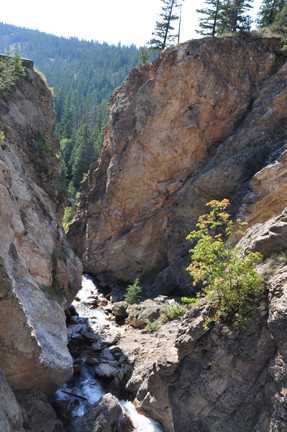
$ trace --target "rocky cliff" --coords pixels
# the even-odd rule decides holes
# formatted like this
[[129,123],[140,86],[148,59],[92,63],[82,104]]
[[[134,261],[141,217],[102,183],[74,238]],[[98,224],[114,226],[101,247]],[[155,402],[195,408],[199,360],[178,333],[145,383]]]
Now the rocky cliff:
[[110,120],[105,129],[105,143],[99,161],[91,166],[87,179],[82,183],[81,200],[76,218],[70,227],[68,238],[77,254],[81,257],[85,270],[93,274],[104,272],[124,281],[133,281],[137,276],[143,280],[152,280],[157,275],[149,294],[167,294],[178,288],[186,295],[193,289],[190,279],[185,271],[188,261],[189,242],[184,241],[187,235],[194,227],[199,215],[205,212],[205,204],[212,199],[231,198],[233,210],[252,223],[261,222],[281,212],[285,205],[284,195],[286,127],[287,103],[285,57],[281,55],[279,41],[274,39],[204,38],[186,43],[162,52],[152,64],[133,69],[121,87],[114,92],[109,102]]
[[[63,308],[72,301],[80,286],[82,265],[68,244],[61,224],[62,200],[59,184],[56,153],[60,146],[51,128],[54,118],[52,95],[41,77],[31,69],[27,67],[25,76],[17,78],[16,85],[6,89],[0,98],[0,130],[4,132],[5,137],[0,144],[0,311],[1,318],[0,329],[0,367],[4,370],[7,383],[1,379],[1,391],[5,389],[8,383],[16,395],[43,393],[47,395],[62,385],[72,374],[72,362],[67,347],[67,338],[64,313]],[[17,409],[10,423],[15,430],[21,430]]]
[[232,215],[249,222],[249,228],[240,244],[246,249],[261,252],[266,259],[260,271],[269,276],[266,295],[254,307],[254,314],[248,327],[234,328],[226,322],[214,326],[208,331],[203,330],[203,321],[208,309],[205,304],[190,310],[179,326],[175,342],[155,333],[154,340],[165,338],[164,353],[157,351],[158,358],[135,369],[125,389],[132,393],[139,408],[161,422],[167,432],[271,432],[287,430],[286,278],[287,268],[285,254],[267,259],[273,254],[286,250],[287,234],[286,196],[287,68],[286,58],[280,52],[280,43],[277,39],[245,40],[234,38],[208,38],[189,42],[162,52],[152,64],[133,69],[121,87],[115,91],[110,100],[110,120],[105,129],[105,144],[99,161],[91,166],[87,179],[83,182],[79,209],[68,235],[74,249],[81,257],[86,271],[95,274],[105,272],[123,281],[133,281],[137,276],[145,280],[156,278],[146,291],[147,295],[169,294],[178,290],[186,295],[192,291],[192,283],[186,271],[190,243],[185,241],[186,235],[194,228],[199,215],[206,212],[205,205],[210,199],[230,198]]

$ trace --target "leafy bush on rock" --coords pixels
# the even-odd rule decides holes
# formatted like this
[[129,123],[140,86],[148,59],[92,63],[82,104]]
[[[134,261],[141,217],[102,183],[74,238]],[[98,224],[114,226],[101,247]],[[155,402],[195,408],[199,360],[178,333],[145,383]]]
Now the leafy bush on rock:
[[[230,218],[230,215],[225,211],[229,204],[228,200],[220,201],[212,201],[207,204],[211,207],[211,212],[200,217],[197,224],[198,230],[193,230],[187,238],[193,242],[197,241],[196,245],[190,250],[192,262],[187,269],[194,279],[194,285],[199,282],[202,282],[203,288],[199,296],[205,298],[215,311],[214,316],[206,318],[205,325],[206,330],[211,322],[219,323],[222,319],[231,318],[234,325],[248,325],[248,316],[252,308],[252,303],[263,290],[262,278],[258,274],[254,266],[263,259],[260,253],[248,252],[244,255],[242,248],[236,247],[233,248],[231,243],[226,241],[233,231],[233,223]],[[240,228],[244,224],[238,219],[237,223]]]

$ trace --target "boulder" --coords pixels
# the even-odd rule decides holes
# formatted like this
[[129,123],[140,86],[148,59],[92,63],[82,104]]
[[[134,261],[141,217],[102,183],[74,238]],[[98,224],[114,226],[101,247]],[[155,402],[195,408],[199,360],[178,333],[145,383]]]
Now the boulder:
[[88,410],[82,417],[77,420],[75,428],[75,432],[113,432],[116,430],[124,432],[126,429],[119,429],[119,423],[123,416],[123,412],[122,408],[117,399],[109,393],[105,395]]
[[34,432],[63,432],[63,425],[61,421],[57,418],[57,415],[52,406],[47,402],[45,397],[43,394],[39,394],[37,398],[36,397],[32,397],[26,394],[20,394],[17,396],[20,404],[22,408],[23,418],[23,423],[25,431]]
[[130,305],[127,310],[128,314],[128,318],[126,319],[126,323],[131,325],[137,328],[145,325],[147,320],[153,321],[159,318],[162,311],[162,306],[151,300],[147,300],[139,305]]
[[101,363],[100,365],[95,368],[95,376],[104,380],[109,381],[110,381],[117,376],[118,370],[114,367],[111,366],[107,363]]
[[124,318],[128,317],[127,309],[128,305],[126,302],[115,302],[112,307],[112,312],[116,317],[120,317]]

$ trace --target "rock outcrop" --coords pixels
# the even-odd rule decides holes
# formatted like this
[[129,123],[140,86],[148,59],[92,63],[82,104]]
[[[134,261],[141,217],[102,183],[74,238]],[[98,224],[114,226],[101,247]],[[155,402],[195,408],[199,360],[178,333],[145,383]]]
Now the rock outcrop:
[[125,413],[117,399],[109,393],[105,395],[86,412],[83,417],[78,420],[75,425],[75,432],[110,432],[114,431],[123,432],[131,432],[135,429],[128,415]]
[[60,387],[72,374],[72,362],[67,347],[67,338],[64,313],[63,308],[72,301],[81,283],[81,263],[69,246],[61,224],[62,202],[59,185],[56,153],[59,148],[59,143],[52,130],[52,125],[54,118],[52,95],[41,77],[31,69],[26,69],[26,77],[18,77],[15,85],[5,91],[0,97],[0,130],[4,132],[5,137],[0,144],[0,270],[0,365],[12,390],[17,393],[48,394]]
[[203,305],[188,312],[179,328],[174,347],[170,349],[155,362],[152,369],[138,389],[135,404],[164,425],[166,432],[208,432],[231,431],[249,432],[286,431],[287,427],[286,395],[287,391],[286,320],[287,315],[286,304],[286,274],[287,266],[285,265],[271,277],[267,286],[269,297],[256,305],[255,312],[248,327],[236,328],[226,324],[216,325],[208,331],[203,330],[204,317],[208,310]]
[[[233,206],[251,220],[256,194],[257,212],[268,204],[270,212],[280,213],[284,207],[284,198],[279,198],[286,186],[281,188],[276,201],[270,198],[279,176],[284,182],[285,156],[281,156],[277,163],[262,170],[270,160],[275,160],[283,152],[286,141],[287,93],[286,89],[287,69],[284,56],[278,55],[279,41],[275,39],[205,38],[186,43],[162,52],[152,64],[133,69],[121,87],[114,92],[109,101],[110,120],[105,129],[105,144],[99,160],[90,167],[87,180],[82,183],[80,205],[76,218],[70,227],[68,238],[77,254],[81,257],[85,270],[93,274],[104,272],[124,281],[133,281],[137,276],[144,280],[155,280],[150,294],[168,294],[178,286],[186,294],[193,289],[186,270],[190,243],[185,241],[186,236],[195,226],[199,215],[205,212],[205,204],[212,199],[233,198]],[[271,170],[273,180],[266,186],[258,187]],[[254,223],[264,220],[263,209],[260,218],[256,217]]]

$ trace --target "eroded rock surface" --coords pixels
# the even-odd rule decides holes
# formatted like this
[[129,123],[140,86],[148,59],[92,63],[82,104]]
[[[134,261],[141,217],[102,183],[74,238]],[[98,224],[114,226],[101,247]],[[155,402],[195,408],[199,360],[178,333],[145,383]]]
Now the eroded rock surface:
[[0,365],[4,371],[8,383],[13,391],[49,394],[62,385],[72,374],[72,364],[70,355],[67,349],[67,338],[63,308],[71,302],[80,287],[82,265],[68,244],[61,224],[62,202],[59,190],[57,160],[55,154],[59,148],[59,143],[52,130],[52,125],[54,118],[52,94],[39,75],[27,68],[25,77],[19,77],[15,85],[1,95],[0,104],[0,129],[4,132],[5,138],[1,143],[0,166],[0,340]]
[[13,393],[9,387],[6,381],[3,371],[0,368],[0,428],[1,432],[24,432],[22,426],[23,424],[23,420],[20,406],[19,406]]
[[186,314],[179,328],[174,346],[168,346],[166,352],[154,362],[152,367],[145,367],[141,375],[144,379],[137,388],[135,373],[127,387],[137,391],[135,402],[136,406],[163,424],[167,432],[216,432],[223,431],[258,432],[287,431],[286,399],[287,377],[286,335],[287,315],[286,303],[287,283],[286,274],[287,268],[285,264],[270,278],[267,288],[270,298],[262,299],[255,307],[255,312],[248,327],[236,328],[227,324],[216,325],[208,331],[203,330],[204,317],[208,311],[204,305],[197,307]]
[[112,395],[108,393],[92,406],[76,423],[75,432],[111,432],[115,431],[124,432],[130,432],[134,430],[132,423],[128,416],[124,412],[117,399]]
[[[199,215],[205,212],[205,204],[211,199],[231,198],[237,190],[235,204],[239,207],[248,189],[247,182],[268,163],[269,157],[276,158],[282,153],[285,140],[287,108],[286,93],[287,66],[282,65],[286,58],[276,56],[279,41],[275,39],[245,40],[238,38],[203,38],[163,51],[152,64],[133,69],[121,87],[115,91],[109,102],[110,120],[105,129],[105,144],[99,161],[91,166],[87,179],[82,184],[80,208],[68,236],[73,248],[83,260],[85,270],[94,274],[104,272],[126,281],[134,281],[136,277],[154,279],[158,272],[165,269],[155,280],[151,290],[157,295],[170,293],[180,287],[186,295],[192,291],[192,282],[185,271],[188,251],[190,244],[184,241],[187,235],[195,226]],[[270,191],[276,189],[275,180],[269,184]],[[280,161],[283,171],[285,160],[283,156]],[[256,194],[255,179],[252,188]],[[237,191],[241,186],[245,188],[243,192]],[[282,202],[276,207],[282,211]]]

